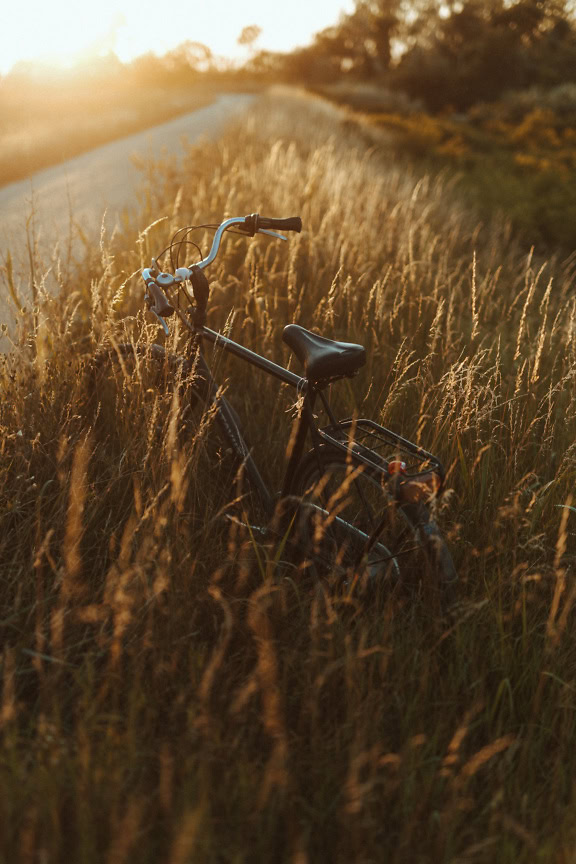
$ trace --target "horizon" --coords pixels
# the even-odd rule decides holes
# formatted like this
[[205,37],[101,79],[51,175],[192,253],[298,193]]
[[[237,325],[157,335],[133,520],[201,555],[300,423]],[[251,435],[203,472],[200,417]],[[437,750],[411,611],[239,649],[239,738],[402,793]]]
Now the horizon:
[[[342,13],[352,12],[355,0],[325,0],[321,6],[313,6],[306,0],[293,0],[290,7],[274,6],[264,0],[247,0],[240,7],[223,1],[214,5],[184,3],[180,0],[165,0],[161,20],[151,1],[139,3],[134,0],[103,0],[97,5],[78,7],[67,0],[53,0],[49,7],[39,0],[33,0],[24,6],[10,5],[4,23],[4,49],[0,58],[0,75],[6,75],[21,63],[64,71],[114,53],[122,63],[129,63],[137,57],[150,52],[161,56],[188,40],[205,44],[218,58],[241,61],[250,57],[250,48],[237,44],[242,28],[254,25],[262,29],[255,43],[255,50],[286,52],[309,43],[317,32],[336,23]],[[30,19],[35,21],[34,33],[30,31]]]

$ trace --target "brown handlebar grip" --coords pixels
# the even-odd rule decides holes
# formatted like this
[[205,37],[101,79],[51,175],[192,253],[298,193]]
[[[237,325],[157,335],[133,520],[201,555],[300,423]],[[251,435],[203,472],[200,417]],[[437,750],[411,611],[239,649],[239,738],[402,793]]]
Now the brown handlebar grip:
[[299,216],[284,218],[273,218],[258,216],[258,227],[264,229],[275,229],[281,231],[291,231],[300,233],[302,229],[302,220]]
[[148,293],[154,302],[153,301],[152,307],[158,316],[165,318],[173,315],[175,310],[169,302],[168,299],[160,287],[154,283],[150,282],[147,287]]

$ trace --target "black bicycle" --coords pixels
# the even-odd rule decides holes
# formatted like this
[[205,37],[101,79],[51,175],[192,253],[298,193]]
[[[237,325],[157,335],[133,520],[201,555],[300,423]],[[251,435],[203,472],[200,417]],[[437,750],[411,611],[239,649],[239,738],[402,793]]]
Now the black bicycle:
[[[450,584],[457,579],[452,559],[432,512],[443,491],[445,472],[439,460],[421,447],[367,418],[336,419],[326,394],[327,386],[340,379],[354,377],[366,361],[365,349],[362,345],[333,341],[293,323],[284,327],[283,338],[303,366],[303,375],[296,374],[206,326],[206,314],[210,293],[204,270],[216,259],[224,233],[231,230],[251,237],[259,233],[287,240],[279,231],[301,232],[301,218],[268,218],[255,214],[225,220],[219,225],[192,226],[177,231],[168,247],[141,273],[146,285],[145,301],[168,335],[167,318],[177,313],[190,336],[185,356],[168,355],[160,345],[143,348],[130,344],[115,346],[116,355],[144,351],[163,367],[163,377],[186,383],[186,394],[212,412],[219,433],[227,444],[251,491],[243,499],[242,518],[251,519],[250,510],[260,512],[261,526],[249,529],[264,534],[275,524],[278,535],[293,532],[306,547],[305,554],[332,574],[348,592],[402,580]],[[201,348],[207,341],[296,389],[299,409],[280,492],[275,495],[265,483],[243,433],[238,416],[215,381]],[[178,254],[194,228],[213,228],[215,234],[209,255],[192,266],[178,267]],[[162,272],[158,260],[169,251],[174,273]],[[316,421],[319,408],[327,420],[323,426]]]

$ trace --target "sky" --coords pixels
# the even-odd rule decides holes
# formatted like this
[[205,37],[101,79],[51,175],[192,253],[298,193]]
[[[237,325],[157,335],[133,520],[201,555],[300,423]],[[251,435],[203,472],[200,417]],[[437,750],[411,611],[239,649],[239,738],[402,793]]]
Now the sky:
[[61,66],[70,65],[76,60],[113,51],[125,62],[151,50],[160,55],[186,40],[198,41],[208,45],[215,54],[238,59],[247,56],[247,48],[238,46],[237,39],[243,27],[257,24],[263,31],[255,47],[275,51],[286,51],[309,42],[314,33],[336,22],[342,11],[351,12],[354,6],[354,0],[25,0],[3,0],[9,7],[3,9],[0,19],[2,34],[2,50],[0,54],[0,74],[5,74],[19,60],[47,60]]

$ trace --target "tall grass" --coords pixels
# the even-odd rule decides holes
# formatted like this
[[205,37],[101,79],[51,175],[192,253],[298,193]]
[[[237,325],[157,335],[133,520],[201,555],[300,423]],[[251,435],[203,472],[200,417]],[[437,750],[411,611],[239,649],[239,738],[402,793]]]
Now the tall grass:
[[[61,275],[61,296],[41,295],[34,322],[21,313],[19,350],[2,360],[0,414],[2,662],[1,861],[342,862],[570,861],[574,850],[575,721],[573,500],[576,337],[573,261],[538,261],[520,251],[505,224],[481,224],[460,205],[448,182],[398,170],[386,139],[351,122],[322,100],[275,90],[218,142],[191,149],[181,172],[163,163],[134,222],[87,257],[81,280]],[[347,603],[293,579],[278,580],[274,548],[254,544],[239,525],[223,526],[218,515],[230,495],[228,458],[210,434],[210,417],[191,427],[184,412],[186,390],[159,390],[146,361],[98,375],[89,359],[106,346],[131,339],[150,344],[160,336],[140,310],[141,287],[132,276],[179,226],[255,211],[273,215],[302,214],[305,230],[287,244],[230,236],[213,268],[209,323],[277,361],[293,363],[279,337],[287,321],[367,345],[369,363],[357,380],[334,387],[333,402],[380,420],[438,453],[449,469],[450,492],[441,519],[461,575],[454,611],[444,618],[411,597],[386,597],[377,609]],[[215,355],[213,361],[273,485],[279,483],[295,395],[259,373]],[[167,342],[182,348],[177,326]]]

